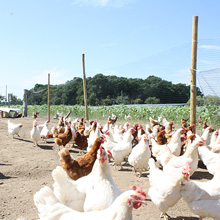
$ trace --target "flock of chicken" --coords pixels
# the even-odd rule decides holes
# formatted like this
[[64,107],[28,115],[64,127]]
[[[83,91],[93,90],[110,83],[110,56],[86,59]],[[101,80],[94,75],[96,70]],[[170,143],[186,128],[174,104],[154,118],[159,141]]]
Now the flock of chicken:
[[[49,120],[40,126],[34,119],[31,137],[36,147],[40,139],[54,138],[54,142],[59,146],[60,165],[51,172],[54,181],[53,190],[46,186],[41,189],[34,196],[34,202],[38,210],[39,217],[43,220],[47,219],[56,220],[85,219],[128,220],[132,219],[132,209],[140,207],[142,203],[146,203],[146,195],[139,186],[135,186],[130,190],[122,192],[113,181],[110,166],[111,162],[115,169],[118,164],[122,170],[124,163],[128,163],[141,178],[143,171],[149,170],[149,186],[148,194],[152,201],[161,212],[161,216],[166,220],[170,217],[166,214],[168,209],[176,204],[182,197],[192,212],[202,218],[209,217],[220,220],[220,136],[218,131],[204,123],[202,136],[195,134],[195,125],[187,126],[187,120],[182,119],[182,127],[176,130],[174,128],[174,122],[170,122],[161,116],[156,120],[149,117],[149,122],[143,127],[140,123],[130,126],[129,121],[119,127],[117,123],[117,117],[109,117],[104,127],[96,120],[90,121],[82,119],[77,119],[73,121],[61,117],[57,125],[49,131],[48,126]],[[189,179],[197,169],[199,160],[205,164],[209,173],[213,175],[213,179],[203,182]],[[18,134],[22,124],[16,125],[8,121],[8,132],[13,135]],[[67,146],[72,144],[79,149],[80,156],[75,158],[70,154]]]

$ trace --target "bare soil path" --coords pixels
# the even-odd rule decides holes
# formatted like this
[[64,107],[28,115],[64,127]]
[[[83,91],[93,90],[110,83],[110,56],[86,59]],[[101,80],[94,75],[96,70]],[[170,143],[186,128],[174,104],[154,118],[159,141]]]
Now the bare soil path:
[[[22,129],[20,132],[20,137],[13,138],[7,131],[8,118],[0,118],[0,219],[9,220],[15,220],[20,217],[22,217],[28,220],[38,220],[38,213],[33,201],[33,197],[36,192],[46,185],[52,188],[53,182],[51,174],[52,170],[59,166],[58,147],[54,144],[53,139],[49,140],[48,143],[40,142],[38,147],[34,147],[30,137],[30,133],[33,123],[33,119],[29,117],[25,118],[15,119],[9,119],[15,123],[22,123],[23,125]],[[148,192],[149,184],[147,173],[146,173],[140,178],[133,173],[130,166],[124,166],[124,170],[120,171],[112,169],[112,173],[114,181],[123,192],[129,189],[134,185],[141,185],[146,193]],[[138,209],[133,211],[133,219],[138,220],[160,220],[160,212],[152,202],[148,195],[148,203]],[[199,217],[192,214],[183,200],[181,200],[167,212],[173,220],[195,220]],[[197,172],[193,175],[193,179],[197,179],[204,181],[213,177],[204,169],[199,168]],[[75,148],[69,148],[74,157],[77,157],[78,150]],[[49,125],[49,128],[57,124],[57,120],[52,119]],[[36,119],[40,124],[45,122],[46,118],[40,117]]]

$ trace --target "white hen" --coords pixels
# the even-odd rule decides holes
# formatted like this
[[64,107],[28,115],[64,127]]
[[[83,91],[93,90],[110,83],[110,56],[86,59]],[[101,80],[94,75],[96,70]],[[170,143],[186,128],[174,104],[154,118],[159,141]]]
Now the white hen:
[[[212,135],[211,139],[212,137],[212,142],[210,144],[211,150],[216,153],[220,153],[220,135],[219,130],[216,130],[215,133],[215,135],[217,135],[217,137],[215,136],[213,137]],[[216,139],[214,142],[215,137]]]
[[33,127],[30,133],[31,137],[32,141],[33,139],[34,145],[35,146],[39,145],[38,144],[38,141],[42,140],[41,139],[40,135],[40,131],[38,125],[36,121],[33,121]]
[[199,148],[198,147],[198,151],[200,159],[201,159],[206,166],[209,173],[212,173],[210,174],[215,175],[216,173],[216,169],[217,171],[220,166],[220,155],[219,153],[215,153],[211,151],[206,147],[208,146],[203,146]]
[[115,168],[118,163],[121,167],[122,170],[122,162],[125,158],[127,156],[131,153],[132,149],[132,141],[134,137],[133,137],[132,133],[136,131],[132,128],[130,128],[124,135],[122,141],[118,142],[112,150],[111,152],[112,154],[113,160],[114,158],[114,162]]
[[91,150],[94,143],[96,139],[102,135],[101,131],[103,127],[102,127],[100,123],[97,123],[97,126],[94,132],[95,133],[91,132],[90,133],[88,140],[88,144],[87,151],[88,152]]
[[140,177],[142,174],[142,170],[146,170],[148,167],[148,160],[149,160],[151,156],[151,152],[149,148],[148,137],[148,135],[146,134],[144,135],[142,135],[141,141],[133,148],[129,156],[128,157],[128,161],[131,166],[133,166],[135,172],[138,171],[140,172]]
[[198,150],[197,150],[199,146],[203,146],[205,143],[205,141],[201,138],[196,138],[187,148],[186,152],[181,156],[178,157],[173,155],[166,164],[161,164],[163,165],[163,169],[165,173],[172,173],[177,171],[175,170],[181,170],[185,165],[188,160],[189,163],[191,168],[190,171],[190,176],[195,172],[198,166]]
[[101,146],[97,153],[97,159],[94,165],[94,167],[90,175],[90,181],[86,188],[86,196],[84,204],[84,211],[88,211],[101,210],[105,209],[111,205],[118,196],[122,193],[121,191],[114,182],[109,165],[109,159],[107,154],[104,148]]
[[110,151],[114,148],[117,143],[118,142],[114,141],[114,139],[113,134],[111,130],[107,130],[106,129],[105,134],[106,139],[102,146],[104,147],[106,151],[108,150]]
[[161,217],[163,216],[165,220],[169,219],[166,213],[170,207],[172,207],[178,202],[181,197],[180,192],[180,186],[181,188],[180,182],[189,175],[189,171],[187,169],[182,173],[178,171],[171,174],[166,174],[161,170],[158,168],[153,158],[150,158],[149,161],[150,170],[149,181],[150,185],[148,193],[152,201],[162,213],[161,212]]
[[43,188],[34,195],[34,202],[38,210],[38,214],[41,220],[70,220],[75,219],[86,220],[90,219],[103,220],[103,219],[108,220],[132,220],[132,212],[133,208],[138,209],[142,203],[145,203],[146,195],[143,191],[141,187],[133,187],[133,190],[129,190],[123,193],[118,197],[116,199],[111,205],[111,206],[101,211],[81,212],[76,211],[60,203],[53,193],[53,191],[48,187],[46,186]]
[[169,143],[168,142],[168,146],[173,154],[176,156],[180,156],[181,149],[182,143],[181,139],[181,135],[185,133],[186,131],[187,130],[183,127],[179,129],[173,134],[171,139]]
[[202,136],[201,136],[205,141],[208,146],[210,143],[211,138],[210,133],[213,129],[213,128],[214,127],[210,126],[206,128],[205,129],[203,132]]
[[13,135],[13,139],[15,134],[16,135],[19,137],[20,137],[19,134],[20,131],[23,126],[21,123],[17,124],[13,123],[9,120],[8,121],[8,133],[12,135]]
[[186,180],[181,183],[181,190],[180,192],[184,200],[187,204],[190,209],[194,214],[199,215],[199,219],[205,218],[206,217],[210,217],[216,220],[220,220],[220,211],[219,213],[220,207],[220,180],[218,176],[218,178],[214,177],[213,179],[205,182],[193,181],[186,181]]
[[48,127],[50,121],[48,119],[44,124],[44,125],[40,133],[41,138],[43,139],[46,144],[46,140],[48,136],[48,135],[50,132],[49,128]]

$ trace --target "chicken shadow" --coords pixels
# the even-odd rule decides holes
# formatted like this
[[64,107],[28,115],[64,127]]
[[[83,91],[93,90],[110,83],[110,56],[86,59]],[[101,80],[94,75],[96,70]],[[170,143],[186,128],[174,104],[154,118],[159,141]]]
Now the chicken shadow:
[[183,216],[179,216],[175,218],[168,217],[170,218],[167,219],[172,220],[197,220],[200,218],[196,217],[187,217]]
[[0,166],[12,166],[12,164],[0,164]]
[[50,144],[54,144],[55,142],[51,140],[52,141],[48,141],[47,139],[46,143]]
[[0,179],[5,179],[16,178],[18,177],[14,177],[6,176],[0,172]]
[[190,179],[195,180],[200,180],[204,179],[211,180],[213,177],[213,175],[205,171],[195,171],[191,177]]
[[20,137],[14,137],[14,139],[19,140],[24,142],[33,143],[32,141],[25,139],[24,139]]
[[53,146],[47,145],[39,145],[38,143],[38,147],[44,150],[53,150]]
[[[79,154],[79,150],[75,150],[74,148],[74,150],[73,149],[69,150],[70,153],[74,153]],[[85,154],[86,153],[82,154],[81,156]]]
[[198,164],[198,168],[205,169],[207,170],[207,168],[205,164],[204,164],[202,160],[199,160]]

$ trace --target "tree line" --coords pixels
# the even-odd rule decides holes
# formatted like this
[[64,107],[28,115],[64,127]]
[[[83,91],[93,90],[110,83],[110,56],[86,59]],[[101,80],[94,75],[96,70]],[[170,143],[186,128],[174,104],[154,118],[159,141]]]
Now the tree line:
[[[173,84],[169,81],[167,81],[155,76],[150,76],[145,79],[120,77],[114,76],[106,76],[102,74],[98,74],[93,77],[89,77],[86,79],[87,95],[87,101],[88,105],[93,106],[123,104],[154,104],[177,103],[187,103],[190,97],[190,86],[181,83]],[[50,104],[53,105],[84,105],[83,79],[79,77],[74,77],[73,79],[68,81],[64,84],[56,85],[50,85]],[[32,89],[28,90],[28,105],[39,105],[46,104],[48,97],[47,85],[37,84]],[[203,96],[201,92],[197,87],[197,95]]]

